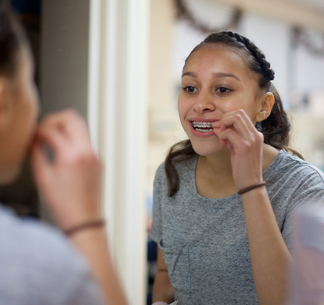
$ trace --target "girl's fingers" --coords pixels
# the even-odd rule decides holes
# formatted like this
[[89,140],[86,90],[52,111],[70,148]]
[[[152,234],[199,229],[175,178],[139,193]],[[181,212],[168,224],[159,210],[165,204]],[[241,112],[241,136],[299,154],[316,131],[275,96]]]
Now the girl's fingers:
[[236,152],[243,152],[241,153],[251,152],[255,147],[259,147],[263,142],[263,136],[260,132],[256,131],[256,134],[252,134],[250,138],[248,139],[243,138],[242,136],[238,134],[236,130],[232,128],[226,128],[225,130],[221,131],[218,135],[218,137],[223,145],[223,141],[227,141],[226,146],[230,148],[231,150],[235,149]]
[[54,153],[59,155],[68,154],[73,154],[73,152],[77,152],[79,155],[83,152],[88,152],[89,148],[91,145],[90,137],[87,126],[85,122],[75,111],[71,110],[60,112],[49,116],[44,119],[41,123],[39,127],[38,134],[39,138],[46,143],[49,147],[53,149]]
[[38,142],[48,145],[54,152],[58,153],[64,150],[64,149],[67,145],[69,142],[65,135],[64,134],[60,129],[46,126],[41,126],[37,131],[37,138]]
[[215,134],[217,131],[217,129],[221,129],[223,125],[227,128],[234,128],[243,138],[247,139],[251,138],[252,134],[257,132],[257,131],[252,122],[245,112],[244,110],[237,110],[239,111],[231,112],[227,113],[223,115],[222,119],[213,123],[213,126],[216,130]]
[[[215,127],[215,125],[213,129],[214,131],[214,132],[216,135],[217,136],[223,131],[226,129],[226,126],[221,124],[218,125],[220,126]],[[222,139],[219,138],[220,142],[222,146],[226,146],[226,140]]]
[[229,116],[221,119],[220,124],[228,128],[234,128],[238,134],[240,134],[243,138],[247,139],[251,136],[251,132],[248,127],[246,123],[242,117],[240,115],[236,114],[235,115]]
[[30,156],[31,166],[33,170],[34,176],[37,183],[39,185],[46,182],[47,181],[49,177],[51,172],[49,168],[51,166],[50,163],[43,150],[42,145],[40,142],[35,142],[32,147],[30,152]]
[[223,115],[222,120],[224,117],[224,119],[228,117],[234,116],[238,117],[244,121],[248,129],[252,132],[255,130],[255,126],[253,124],[251,120],[244,110],[243,109],[239,109],[239,110],[226,113]]
[[67,110],[62,113],[62,123],[70,139],[71,140],[81,149],[82,147],[87,146],[90,144],[90,136],[89,134],[87,125],[84,119],[73,110]]
[[220,132],[218,136],[222,143],[225,143],[226,146],[233,148],[238,147],[242,147],[246,141],[236,132],[234,130],[227,128],[229,129],[223,130],[225,131]]

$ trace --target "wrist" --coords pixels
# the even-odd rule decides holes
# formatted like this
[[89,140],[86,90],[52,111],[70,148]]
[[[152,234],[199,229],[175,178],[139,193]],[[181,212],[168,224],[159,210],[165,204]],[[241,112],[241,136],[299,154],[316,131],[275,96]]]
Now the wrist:
[[257,189],[265,187],[266,183],[265,181],[261,181],[263,182],[258,182],[248,186],[239,190],[238,193],[240,195],[242,195]]
[[88,248],[95,249],[102,247],[106,248],[107,247],[108,239],[106,227],[99,227],[93,230],[82,230],[77,233],[69,236],[65,236],[76,246],[80,249]]
[[260,187],[252,190],[241,195],[240,195],[243,205],[247,204],[247,205],[251,207],[254,205],[251,203],[260,204],[262,202],[263,198],[268,198],[268,196],[267,189],[264,187]]
[[68,210],[69,209],[63,210],[63,209],[59,211],[53,210],[52,211],[53,216],[61,230],[65,231],[84,223],[97,220],[102,218],[102,214],[99,210],[88,210],[80,208],[75,207],[75,208]]
[[75,225],[63,230],[66,235],[69,236],[70,236],[81,233],[81,232],[86,231],[100,229],[104,227],[105,227],[105,220],[101,218],[97,218],[97,219],[86,221],[81,222],[76,225]]

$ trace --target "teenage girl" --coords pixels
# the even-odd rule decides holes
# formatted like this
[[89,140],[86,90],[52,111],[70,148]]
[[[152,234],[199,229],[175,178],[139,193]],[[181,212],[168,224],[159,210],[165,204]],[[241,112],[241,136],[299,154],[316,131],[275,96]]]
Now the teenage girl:
[[274,73],[262,52],[247,38],[233,32],[221,32],[210,35],[191,52],[184,65],[178,103],[180,121],[189,139],[173,146],[163,164],[158,168],[154,184],[154,204],[152,238],[159,244],[158,257],[158,269],[153,292],[153,302],[171,302],[177,299],[178,305],[203,304],[244,304],[279,305],[284,303],[287,290],[287,270],[292,259],[293,246],[291,239],[292,227],[291,218],[296,207],[308,201],[324,200],[324,185],[322,173],[312,165],[302,160],[300,155],[288,147],[290,125],[278,93],[272,83]]
[[[108,304],[125,305],[126,301],[112,265],[108,247],[106,231],[103,225],[99,202],[101,165],[92,147],[85,121],[74,111],[70,110],[50,115],[37,126],[37,119],[39,110],[38,98],[33,79],[34,67],[29,46],[22,28],[10,11],[8,1],[0,0],[0,184],[4,185],[13,181],[19,173],[23,159],[29,150],[36,182],[40,191],[51,210],[60,228],[66,232],[66,237],[42,224],[16,218],[10,212],[0,205],[0,240],[1,244],[0,257],[0,303],[9,305],[14,304],[74,304],[78,305],[95,304]],[[49,160],[44,152],[45,145],[54,152],[54,160]],[[92,278],[83,259],[74,248],[78,249],[87,260],[92,272]]]

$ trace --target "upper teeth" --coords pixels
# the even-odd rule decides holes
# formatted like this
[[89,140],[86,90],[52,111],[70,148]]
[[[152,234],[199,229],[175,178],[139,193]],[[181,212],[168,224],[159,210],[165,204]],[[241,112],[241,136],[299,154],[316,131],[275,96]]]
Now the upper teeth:
[[193,121],[192,123],[193,127],[200,128],[198,127],[202,128],[205,128],[212,127],[212,122],[197,122]]

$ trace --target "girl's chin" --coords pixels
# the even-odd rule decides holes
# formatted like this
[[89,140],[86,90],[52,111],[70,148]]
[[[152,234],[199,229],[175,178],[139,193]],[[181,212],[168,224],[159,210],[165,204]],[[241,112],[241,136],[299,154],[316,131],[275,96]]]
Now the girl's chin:
[[212,143],[215,145],[203,145],[198,143],[194,143],[193,141],[191,142],[194,150],[198,155],[203,156],[209,156],[216,155],[220,153],[222,153],[228,150],[228,148],[223,146],[218,142],[219,143]]

